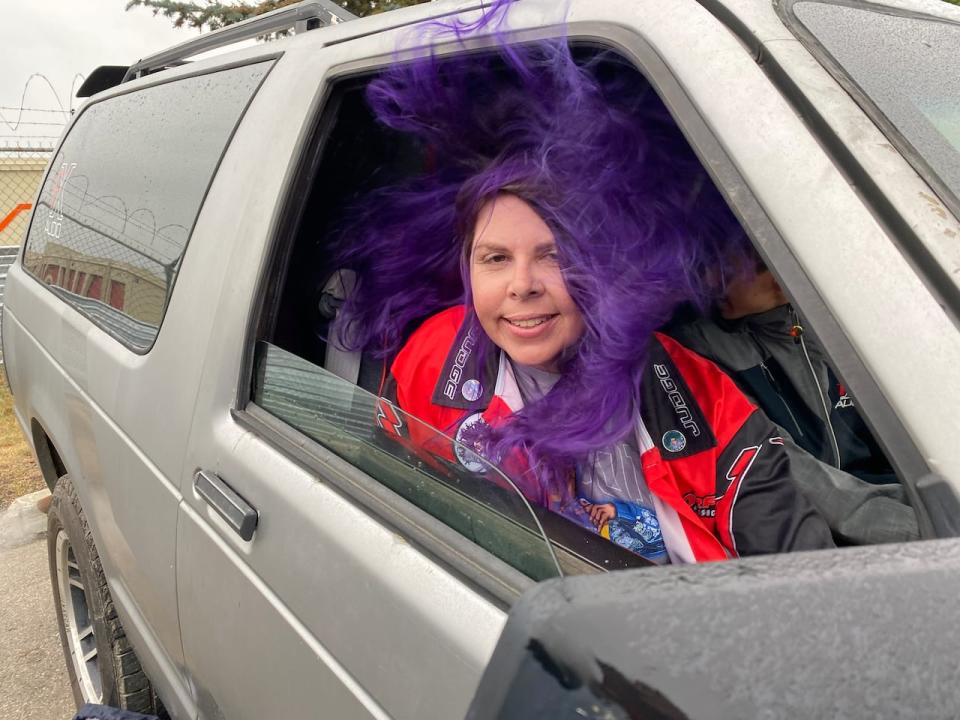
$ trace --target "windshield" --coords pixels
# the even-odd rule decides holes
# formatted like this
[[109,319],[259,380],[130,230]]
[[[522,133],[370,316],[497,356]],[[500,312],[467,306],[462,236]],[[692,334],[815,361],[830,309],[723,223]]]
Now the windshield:
[[890,14],[889,8],[870,9],[865,6],[833,5],[811,0],[803,0],[793,5],[793,12],[919,155],[927,167],[917,169],[927,176],[932,172],[953,196],[951,204],[956,208],[960,197],[960,73],[957,66],[957,52],[960,47],[960,24],[927,16]]

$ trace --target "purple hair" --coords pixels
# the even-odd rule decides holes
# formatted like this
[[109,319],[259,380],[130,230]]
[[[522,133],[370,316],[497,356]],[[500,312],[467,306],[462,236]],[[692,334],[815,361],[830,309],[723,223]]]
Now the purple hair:
[[706,307],[714,292],[704,278],[750,245],[739,225],[655,92],[636,70],[611,54],[595,53],[578,62],[565,39],[510,47],[503,40],[495,51],[445,59],[432,56],[394,65],[367,86],[367,100],[380,123],[418,139],[432,167],[405,183],[371,192],[348,213],[339,255],[340,265],[356,269],[359,283],[342,310],[353,346],[391,359],[417,324],[439,310],[461,303],[468,307],[466,322],[474,323],[482,339],[478,353],[498,351],[483,333],[473,313],[466,251],[480,207],[499,193],[509,192],[527,201],[554,232],[565,282],[585,321],[586,333],[563,367],[563,378],[547,396],[527,406],[489,436],[489,457],[504,457],[509,448],[524,447],[542,481],[549,483],[573,463],[624,438],[632,431],[640,403],[639,387],[651,336],[683,302]]

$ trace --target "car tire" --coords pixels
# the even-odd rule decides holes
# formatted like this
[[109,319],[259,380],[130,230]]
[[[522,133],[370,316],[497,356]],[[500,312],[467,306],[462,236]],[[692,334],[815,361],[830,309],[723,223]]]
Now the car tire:
[[69,476],[65,475],[58,480],[53,493],[53,500],[48,512],[48,553],[56,614],[70,682],[78,708],[84,703],[98,703],[138,712],[166,716],[129,642],[116,612],[92,535],[74,486]]

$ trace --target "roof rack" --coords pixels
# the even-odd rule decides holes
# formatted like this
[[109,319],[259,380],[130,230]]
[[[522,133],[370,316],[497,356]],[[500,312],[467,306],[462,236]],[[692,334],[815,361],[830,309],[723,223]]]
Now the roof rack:
[[331,0],[304,0],[298,3],[239,22],[182,43],[143,59],[131,66],[126,72],[121,82],[126,82],[173,65],[181,64],[184,59],[198,54],[277,31],[292,28],[298,33],[355,19],[356,16],[337,5]]

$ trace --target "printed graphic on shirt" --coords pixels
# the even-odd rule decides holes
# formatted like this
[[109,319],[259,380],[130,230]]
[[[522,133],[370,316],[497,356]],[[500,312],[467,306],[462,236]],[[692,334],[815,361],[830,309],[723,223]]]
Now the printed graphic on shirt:
[[847,392],[846,387],[841,383],[837,383],[837,394],[839,398],[834,407],[837,409],[851,408],[855,407],[853,399]]
[[713,491],[719,502],[729,493],[734,493],[734,498],[745,481],[749,483],[753,475],[758,474],[762,478],[779,471],[780,465],[786,459],[783,448],[784,438],[776,434],[776,429],[760,410],[755,410],[716,460],[716,484]]
[[641,387],[641,414],[643,422],[655,440],[659,439],[659,444],[664,460],[671,461],[679,460],[712,448],[716,446],[716,439],[695,397],[687,385],[677,364],[661,342],[654,338],[650,345],[647,367]]
[[690,506],[693,511],[701,517],[713,518],[716,517],[716,509],[717,499],[716,495],[697,496],[694,492],[688,492],[683,495],[684,501]]
[[762,446],[758,445],[742,448],[727,470],[725,475],[726,487],[737,487],[739,483],[743,481],[760,452]]
[[616,544],[653,562],[661,563],[666,560],[667,554],[660,524],[655,512],[650,508],[642,506],[634,506],[635,518],[631,519],[618,517],[613,518],[607,523],[606,530],[610,540]]
[[653,562],[661,563],[666,561],[666,550],[658,518],[653,507],[654,499],[643,477],[638,448],[630,442],[622,442],[607,450],[593,453],[589,461],[577,470],[577,494],[588,505],[613,505],[617,514],[601,527],[600,534],[616,544]]
[[[455,437],[456,441],[454,448],[456,458],[468,471],[479,473],[485,471],[487,467],[480,454],[482,447],[479,438],[480,433],[478,432],[485,423],[481,413],[475,413],[466,418],[458,427]],[[471,447],[478,452],[472,452]]]
[[589,461],[579,468],[577,482],[577,493],[592,503],[603,503],[615,500],[648,505],[652,505],[652,497],[643,478],[640,463],[639,452],[628,443],[620,443],[611,449],[593,453]]
[[378,426],[387,433],[397,436],[401,436],[404,431],[404,422],[400,412],[391,402],[384,398],[380,398],[378,402],[378,413],[376,419]]
[[499,358],[498,353],[487,353],[486,363],[481,363],[476,351],[480,333],[479,326],[472,324],[469,320],[465,320],[459,331],[447,356],[433,392],[432,401],[436,405],[474,411],[489,404],[493,396]]
[[475,402],[482,394],[482,384],[476,379],[470,379],[465,382],[461,390],[462,396],[469,402]]
[[672,453],[676,453],[682,451],[686,446],[686,437],[679,430],[672,430],[665,432],[662,438],[662,444],[665,450]]
[[699,437],[701,433],[700,424],[695,420],[685,397],[671,376],[671,370],[663,363],[653,363],[653,368],[663,390],[673,406],[678,422],[695,437]]

